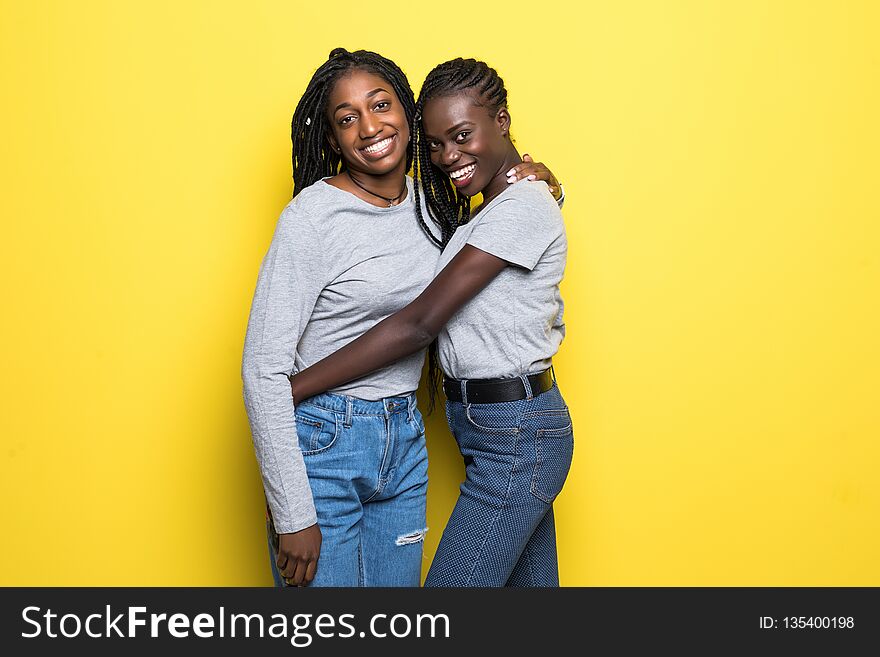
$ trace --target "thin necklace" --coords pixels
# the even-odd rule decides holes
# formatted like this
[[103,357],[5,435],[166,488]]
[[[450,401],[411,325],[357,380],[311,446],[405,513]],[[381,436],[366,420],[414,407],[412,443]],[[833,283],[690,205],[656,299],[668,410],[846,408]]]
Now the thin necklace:
[[393,197],[386,197],[375,193],[365,187],[361,184],[348,172],[345,172],[353,183],[364,191],[372,195],[382,199],[388,202],[388,207],[393,207],[393,202],[400,198],[405,192],[407,188],[406,181],[404,179],[404,184],[400,193]]

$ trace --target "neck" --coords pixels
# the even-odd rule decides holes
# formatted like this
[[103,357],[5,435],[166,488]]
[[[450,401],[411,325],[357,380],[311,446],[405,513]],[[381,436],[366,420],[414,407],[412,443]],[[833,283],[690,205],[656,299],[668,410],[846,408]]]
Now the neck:
[[496,173],[490,180],[486,187],[482,191],[482,199],[481,206],[486,204],[509,187],[507,172],[514,166],[522,162],[522,159],[514,146],[511,143],[504,160]]
[[406,194],[400,194],[405,184],[406,163],[403,159],[400,164],[388,173],[379,175],[374,175],[350,169],[346,170],[345,174],[356,183],[346,190],[351,192],[370,203],[378,206],[387,205],[388,203],[364,190],[363,188],[381,197],[390,198],[400,197],[395,199],[394,204],[399,203],[405,198]]

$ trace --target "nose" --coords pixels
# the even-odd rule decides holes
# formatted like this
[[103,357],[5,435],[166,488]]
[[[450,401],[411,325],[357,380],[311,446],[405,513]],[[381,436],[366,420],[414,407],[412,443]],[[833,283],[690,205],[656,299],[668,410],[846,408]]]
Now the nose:
[[366,113],[359,119],[359,125],[360,137],[363,139],[368,139],[375,136],[381,129],[381,124],[377,117],[371,113]]
[[441,166],[446,167],[452,166],[454,164],[460,159],[460,153],[454,143],[448,146],[444,146],[441,155]]

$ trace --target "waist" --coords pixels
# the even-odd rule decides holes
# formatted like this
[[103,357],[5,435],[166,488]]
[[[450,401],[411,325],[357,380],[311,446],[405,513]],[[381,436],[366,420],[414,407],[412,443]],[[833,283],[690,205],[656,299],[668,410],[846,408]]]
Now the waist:
[[497,403],[521,400],[536,396],[548,390],[552,387],[554,380],[551,367],[541,372],[535,374],[503,379],[454,379],[448,377],[444,379],[444,391],[448,400],[467,404],[476,403]]
[[376,400],[367,400],[352,396],[333,393],[323,393],[302,401],[298,406],[305,406],[312,405],[329,411],[354,415],[370,415],[379,416],[418,408],[415,391],[403,395],[388,397]]

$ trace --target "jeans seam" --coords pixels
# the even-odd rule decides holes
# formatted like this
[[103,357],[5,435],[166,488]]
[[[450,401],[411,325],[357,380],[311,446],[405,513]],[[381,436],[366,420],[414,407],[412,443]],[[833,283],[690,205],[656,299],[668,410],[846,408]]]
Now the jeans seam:
[[360,587],[365,587],[365,577],[363,555],[363,544],[361,539],[359,536],[358,543],[357,555],[358,559],[358,583]]
[[384,486],[387,482],[383,481],[382,472],[385,466],[389,454],[390,436],[390,417],[386,414],[384,419],[385,431],[385,445],[381,462],[377,474],[377,488],[370,496],[363,501],[363,503],[369,502],[371,500],[383,490]]
[[469,586],[482,557],[489,539],[490,534],[496,526],[502,512],[509,501],[514,479],[519,461],[519,432],[515,432],[513,462],[509,473],[508,480],[507,489],[501,504],[497,507],[496,512],[492,520],[488,525],[486,533],[480,548],[475,557],[473,565],[466,581],[465,586]]
[[570,411],[566,406],[566,408],[556,409],[551,409],[532,411],[527,411],[524,415],[524,417],[537,417],[542,416],[561,415]]
[[528,566],[529,580],[531,585],[535,587],[535,581],[531,550],[527,540],[525,547],[526,557],[527,568]]

